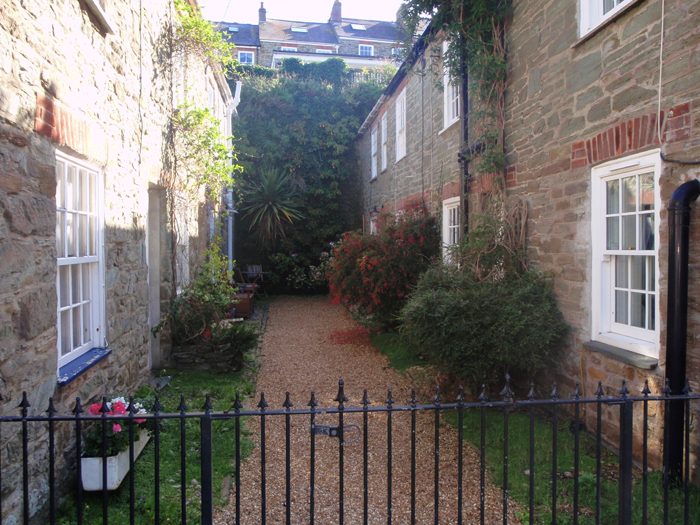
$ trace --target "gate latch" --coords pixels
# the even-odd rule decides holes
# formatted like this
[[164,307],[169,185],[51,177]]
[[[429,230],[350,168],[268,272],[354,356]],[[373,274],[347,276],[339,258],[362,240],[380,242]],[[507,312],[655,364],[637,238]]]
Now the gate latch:
[[[317,435],[325,435],[341,439],[341,429],[339,426],[321,425],[316,424],[311,427],[311,432]],[[343,434],[353,430],[357,432],[357,436],[353,439],[344,441],[347,443],[353,443],[358,440],[361,434],[360,428],[356,425],[351,424],[343,426]]]

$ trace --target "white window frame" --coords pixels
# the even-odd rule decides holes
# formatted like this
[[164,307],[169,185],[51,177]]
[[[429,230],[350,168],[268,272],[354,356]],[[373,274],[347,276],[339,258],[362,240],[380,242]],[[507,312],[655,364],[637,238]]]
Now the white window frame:
[[[455,83],[455,79],[451,79],[451,72],[448,66],[444,64],[443,71],[443,131],[460,120],[460,85]],[[448,42],[443,40],[442,47],[442,55],[444,60],[448,47]]]
[[288,46],[282,45],[281,47],[281,51],[290,52],[296,52],[298,51],[298,47],[294,46]]
[[[591,339],[657,359],[660,346],[660,339],[659,248],[659,216],[661,208],[660,183],[661,161],[658,149],[651,151],[632,155],[591,168],[592,202],[591,206],[592,266],[592,328]],[[653,250],[611,250],[607,249],[607,217],[624,217],[624,213],[607,214],[607,200],[606,185],[608,181],[646,174],[653,172],[654,185],[654,208],[653,212],[655,245]],[[646,296],[655,296],[653,313],[654,319],[654,329],[638,328],[625,324],[617,323],[615,319],[615,274],[616,258],[622,256],[639,256],[654,257],[653,264],[654,277],[650,279],[650,271],[646,272],[647,287]],[[639,247],[640,228],[639,221],[635,219],[637,240],[635,245]],[[638,211],[629,214],[637,217],[643,215]],[[621,234],[618,248],[622,248]],[[648,286],[653,286],[653,291],[648,290]]]
[[[104,248],[103,173],[94,166],[56,150],[56,173],[57,181],[56,204],[56,236],[57,258],[56,290],[57,298],[57,339],[58,369],[93,349],[105,346],[105,287]],[[74,345],[76,323],[83,337],[78,345]],[[75,268],[78,268],[79,284],[74,288]],[[86,234],[84,244],[80,240],[84,229]],[[69,350],[63,353],[67,337]],[[71,248],[70,238],[74,238],[75,246]],[[66,334],[66,326],[70,327],[70,333]],[[94,197],[90,203],[91,189]],[[89,292],[85,293],[84,287],[89,287]],[[71,167],[74,171],[71,178]],[[89,320],[84,319],[89,315]]]
[[386,111],[381,118],[381,156],[382,154],[381,171],[383,172],[387,170],[388,164],[388,117]]
[[332,54],[332,50],[330,49],[316,48],[316,53],[319,54]]
[[459,242],[461,235],[461,197],[457,196],[443,200],[442,215],[442,233],[443,255],[446,258],[449,254],[449,247]]
[[378,233],[378,221],[377,217],[374,217],[370,219],[370,235],[377,235]]
[[[374,45],[364,44],[359,44],[358,47],[358,55],[360,56],[364,56],[373,57],[374,55]],[[367,52],[363,53],[363,49],[364,47]]]
[[[243,50],[238,52],[238,57],[239,63],[247,65],[255,65],[255,55],[253,51],[245,51]],[[244,62],[242,59],[243,56],[250,56],[250,62],[246,61]]]
[[396,149],[396,158],[395,162],[397,163],[406,156],[406,133],[407,129],[406,114],[406,88],[404,88],[396,99],[395,107],[396,129]]
[[579,0],[579,37],[583,37],[592,32],[607,21],[636,0],[612,0],[619,3],[608,12],[604,14],[604,0]]
[[376,180],[378,173],[378,146],[377,127],[375,126],[371,132],[371,180]]

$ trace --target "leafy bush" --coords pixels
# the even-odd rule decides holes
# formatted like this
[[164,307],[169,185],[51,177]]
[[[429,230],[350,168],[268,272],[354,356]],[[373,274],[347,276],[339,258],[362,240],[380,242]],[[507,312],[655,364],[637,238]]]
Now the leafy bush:
[[407,299],[420,274],[428,269],[433,259],[439,254],[440,240],[435,217],[429,216],[423,206],[412,208],[396,217],[384,216],[384,226],[376,236],[355,233],[347,234],[334,252],[334,260],[328,272],[328,278],[331,298],[335,303],[342,302],[357,307],[362,313],[371,314],[381,325],[388,326],[395,324],[396,316]]
[[310,260],[307,256],[296,254],[288,255],[284,253],[277,253],[270,256],[271,268],[270,281],[277,290],[285,292],[307,292],[318,293],[327,289],[327,279],[326,274],[334,259],[329,251],[322,251],[317,261]]
[[554,359],[563,342],[568,330],[557,307],[553,290],[545,278],[537,272],[529,271],[494,281],[479,280],[472,273],[459,270],[455,267],[436,265],[422,276],[415,291],[401,311],[401,336],[423,355],[445,367],[477,389],[481,383],[500,384],[507,373],[527,379],[532,379],[554,364]]

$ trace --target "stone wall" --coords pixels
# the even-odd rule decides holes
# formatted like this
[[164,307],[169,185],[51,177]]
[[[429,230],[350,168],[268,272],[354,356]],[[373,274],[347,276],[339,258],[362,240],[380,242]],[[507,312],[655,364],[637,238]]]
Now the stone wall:
[[[169,298],[171,232],[163,221],[156,230],[162,245],[160,260],[150,262],[147,240],[149,189],[157,189],[168,160],[169,117],[173,103],[172,75],[167,30],[173,7],[170,0],[152,0],[139,9],[139,4],[123,0],[110,1],[106,10],[115,30],[111,35],[81,2],[66,2],[9,0],[0,7],[0,328],[0,411],[3,416],[18,415],[23,390],[27,392],[32,414],[45,414],[51,396],[59,413],[70,413],[78,396],[84,406],[107,394],[132,392],[147,379],[150,342],[148,264],[159,266],[162,294],[156,300]],[[65,386],[57,386],[56,297],[56,150],[94,165],[104,174],[104,248],[106,339],[112,354]],[[0,459],[3,469],[2,501],[3,523],[21,522],[21,445],[18,426],[6,424],[2,428]],[[30,489],[32,522],[43,523],[48,497],[48,435],[45,425],[30,425]],[[56,462],[59,497],[74,488],[73,426],[59,423],[57,430]],[[191,68],[189,87],[200,101],[206,101],[207,95],[200,68]],[[161,218],[167,217],[163,206]]]
[[399,44],[388,42],[366,41],[351,40],[343,38],[339,38],[340,42],[338,53],[340,54],[355,55],[359,55],[359,44],[374,46],[374,57],[392,58],[391,50],[393,46],[398,48]]
[[[591,229],[591,166],[635,152],[660,148],[656,129],[659,65],[661,0],[639,2],[584,41],[577,41],[577,0],[515,0],[513,18],[507,30],[510,62],[507,98],[506,148],[508,168],[507,183],[509,194],[522,197],[529,204],[528,257],[533,265],[554,275],[559,306],[573,330],[557,378],[564,394],[573,391],[575,381],[582,381],[587,395],[593,394],[600,379],[609,395],[616,395],[624,378],[632,392],[639,394],[647,378],[656,393],[664,387],[665,361],[668,228],[666,207],[672,193],[683,181],[700,177],[700,168],[663,162],[661,177],[660,269],[661,325],[661,347],[657,368],[643,369],[582,347],[591,337],[592,294]],[[666,2],[664,59],[661,106],[663,152],[669,157],[696,161],[700,153],[700,35],[697,23],[700,2]],[[700,255],[700,207],[694,206],[691,230],[691,280],[688,343],[688,371],[694,391],[700,388],[700,316],[696,299],[700,278],[695,262]],[[606,413],[606,437],[613,445],[617,439],[617,414]],[[655,409],[651,417],[651,432],[658,441],[663,420]],[[649,448],[656,469],[660,456],[660,447]],[[594,411],[588,411],[587,427],[595,429]],[[641,430],[641,417],[635,417],[635,429]],[[694,442],[693,457],[697,454],[698,441]]]
[[[377,215],[369,213],[376,206],[381,213],[389,213],[397,211],[414,202],[425,202],[433,213],[440,212],[442,200],[461,195],[461,166],[458,162],[457,156],[461,143],[460,120],[443,131],[443,92],[435,84],[435,78],[430,71],[442,71],[440,64],[431,56],[438,53],[429,50],[424,53],[426,60],[425,75],[421,74],[422,65],[420,59],[404,80],[383,104],[376,116],[357,141],[359,171],[362,181],[364,222],[368,231],[370,218]],[[396,99],[405,87],[407,103],[407,155],[396,163]],[[387,140],[388,152],[387,171],[381,172],[381,116],[387,112]],[[378,125],[377,141],[378,145],[378,177],[371,181],[371,130]]]

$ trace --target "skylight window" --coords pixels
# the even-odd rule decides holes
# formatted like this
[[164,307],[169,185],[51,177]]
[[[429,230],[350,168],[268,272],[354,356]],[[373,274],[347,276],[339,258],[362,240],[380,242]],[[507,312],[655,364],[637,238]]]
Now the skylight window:
[[308,33],[308,32],[307,28],[299,27],[293,27],[291,28],[292,32],[301,33]]
[[239,30],[239,28],[234,26],[229,26],[228,29],[229,32],[238,32]]
[[362,24],[350,24],[352,29],[355,30],[364,31],[366,30],[366,26]]

